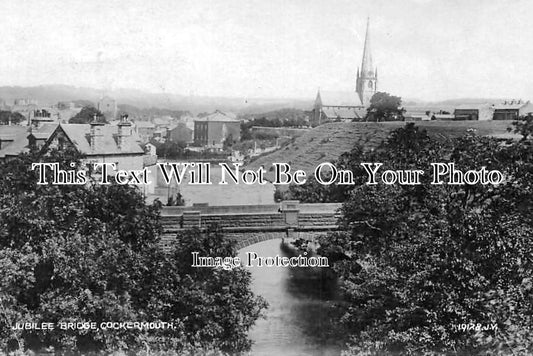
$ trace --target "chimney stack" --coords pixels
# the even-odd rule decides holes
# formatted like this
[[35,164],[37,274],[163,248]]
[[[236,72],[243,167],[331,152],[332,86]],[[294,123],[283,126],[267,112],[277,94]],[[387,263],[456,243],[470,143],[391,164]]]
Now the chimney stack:
[[128,114],[122,114],[121,117],[120,121],[118,125],[118,140],[117,144],[119,149],[122,150],[126,148],[126,143],[127,137],[131,136],[131,127],[132,125],[130,121],[128,121]]
[[98,122],[97,120],[97,116],[95,113],[94,116],[93,120],[90,124],[90,142],[91,150],[94,152],[97,148],[98,147],[102,145],[103,136],[103,132],[102,128],[105,124],[102,122]]

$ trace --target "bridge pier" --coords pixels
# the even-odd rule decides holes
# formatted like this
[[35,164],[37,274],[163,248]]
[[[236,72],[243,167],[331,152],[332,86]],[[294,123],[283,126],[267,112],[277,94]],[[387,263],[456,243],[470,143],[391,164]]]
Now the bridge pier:
[[290,226],[298,226],[299,224],[299,210],[300,212],[299,206],[300,202],[296,200],[290,200],[288,201],[283,201],[282,204],[281,211],[284,215],[284,219],[286,224]]

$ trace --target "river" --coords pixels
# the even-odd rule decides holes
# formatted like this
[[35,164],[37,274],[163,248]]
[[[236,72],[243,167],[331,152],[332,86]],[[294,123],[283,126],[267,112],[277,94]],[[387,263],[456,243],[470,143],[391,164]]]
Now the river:
[[[279,268],[250,267],[253,279],[252,289],[255,293],[265,298],[269,304],[264,319],[259,319],[248,335],[254,343],[250,355],[276,355],[291,356],[301,355],[322,356],[339,355],[343,344],[341,336],[336,330],[336,321],[340,317],[333,304],[340,298],[336,281],[327,280],[318,268]],[[240,251],[239,256],[241,260],[245,260],[245,253],[249,251],[257,252],[261,256],[287,255],[280,248],[281,239],[267,241],[250,246]]]

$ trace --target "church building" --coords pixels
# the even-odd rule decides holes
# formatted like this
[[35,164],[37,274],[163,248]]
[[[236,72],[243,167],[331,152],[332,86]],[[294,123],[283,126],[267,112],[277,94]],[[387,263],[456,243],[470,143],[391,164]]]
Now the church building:
[[369,19],[367,19],[367,23],[361,68],[357,69],[355,90],[352,92],[331,92],[319,90],[316,97],[313,110],[312,125],[316,126],[326,122],[339,120],[342,121],[350,121],[354,119],[362,119],[366,114],[366,110],[370,104],[370,100],[377,90],[377,69],[373,65],[370,43],[369,24]]

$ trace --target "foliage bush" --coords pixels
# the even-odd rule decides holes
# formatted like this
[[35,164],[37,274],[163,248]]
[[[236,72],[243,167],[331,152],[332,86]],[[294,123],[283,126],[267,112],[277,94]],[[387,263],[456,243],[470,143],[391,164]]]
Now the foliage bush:
[[[183,232],[167,252],[160,243],[159,205],[146,206],[140,192],[133,187],[113,185],[62,186],[37,185],[35,174],[29,169],[35,157],[29,155],[1,164],[0,169],[4,178],[0,183],[0,313],[0,350],[35,350],[52,349],[57,354],[122,351],[129,354],[137,354],[143,351],[182,354],[200,352],[215,354],[246,351],[251,346],[246,334],[265,306],[265,302],[250,291],[250,273],[242,269],[227,271],[209,268],[190,268],[193,250],[204,256],[235,256],[235,243],[224,238],[217,228],[204,233],[196,230]],[[174,329],[144,330],[62,330],[57,327],[59,322],[90,322],[99,323],[107,321],[173,322]],[[55,330],[11,330],[12,325],[24,322],[38,323],[47,322],[56,323]],[[70,168],[67,164],[72,161],[79,165],[79,160],[70,153],[52,152],[49,160]]]
[[13,112],[4,110],[0,110],[0,125],[8,125],[10,124],[15,125],[21,122],[26,121],[26,119],[23,115],[18,112]]
[[91,106],[85,106],[75,115],[69,119],[69,124],[88,124],[94,121],[95,115],[97,122],[107,123],[107,120],[105,116],[101,111],[94,107],[95,106],[89,105]]
[[532,316],[533,312],[532,265],[533,239],[533,146],[530,139],[504,142],[490,138],[468,135],[445,145],[435,142],[411,123],[395,132],[381,148],[371,153],[356,149],[344,159],[358,177],[358,162],[381,162],[389,169],[421,169],[428,173],[431,162],[451,161],[464,170],[484,167],[501,171],[507,179],[500,185],[430,185],[428,174],[422,177],[422,185],[358,185],[349,192],[349,198],[343,203],[341,224],[344,230],[321,240],[321,254],[346,257],[336,259],[334,269],[342,278],[347,301],[342,322],[353,338],[345,355],[378,355],[390,353],[412,355],[458,354],[462,355],[509,354],[531,354],[533,350]]

